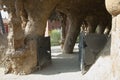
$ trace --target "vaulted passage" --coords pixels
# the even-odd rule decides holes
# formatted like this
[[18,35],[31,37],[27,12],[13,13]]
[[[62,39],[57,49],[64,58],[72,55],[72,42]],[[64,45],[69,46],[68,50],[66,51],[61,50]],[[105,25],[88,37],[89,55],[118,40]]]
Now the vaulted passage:
[[[62,34],[62,53],[65,54],[74,54],[73,50],[78,36],[83,32],[85,33],[85,37],[91,34],[96,34],[99,40],[102,39],[97,35],[102,35],[107,36],[107,40],[106,41],[107,45],[112,45],[108,48],[110,49],[110,54],[106,56],[110,58],[111,64],[109,65],[113,66],[110,69],[108,68],[111,73],[113,80],[115,79],[119,79],[118,73],[120,73],[119,67],[119,63],[116,61],[119,61],[119,48],[120,44],[118,43],[120,39],[119,38],[119,17],[120,11],[119,6],[119,1],[109,0],[57,0],[8,0],[1,0],[0,2],[1,8],[2,10],[6,10],[8,12],[9,16],[10,23],[9,24],[9,29],[8,37],[4,34],[0,34],[0,38],[1,42],[0,46],[0,66],[4,68],[6,73],[24,74],[28,74],[38,69],[44,68],[44,66],[49,64],[50,62],[51,64],[51,52],[49,38],[47,42],[45,42],[45,37],[46,23],[49,18],[53,15],[60,15],[61,17]],[[94,53],[96,48],[93,44],[94,45],[96,44],[90,40],[85,40],[87,48],[85,47],[83,43],[79,45],[79,52],[82,52],[81,47],[82,45],[82,49],[88,49],[89,45],[89,44],[95,48],[92,52]],[[101,55],[104,54],[106,47],[102,46],[104,47],[103,51],[98,51],[102,53],[95,55],[96,59],[94,61],[95,66],[99,61],[99,58],[101,58]],[[92,69],[98,69],[93,66],[92,66],[88,72],[89,74],[91,70]],[[111,36],[111,42],[110,41],[108,37]],[[97,48],[99,46],[101,45],[97,44]],[[91,55],[86,56],[90,58]],[[91,40],[94,37],[90,37]],[[83,36],[79,38],[82,39]],[[57,12],[54,14],[52,13]],[[105,41],[100,40],[103,42]],[[84,40],[81,41],[84,42]],[[4,33],[4,29],[3,32]]]

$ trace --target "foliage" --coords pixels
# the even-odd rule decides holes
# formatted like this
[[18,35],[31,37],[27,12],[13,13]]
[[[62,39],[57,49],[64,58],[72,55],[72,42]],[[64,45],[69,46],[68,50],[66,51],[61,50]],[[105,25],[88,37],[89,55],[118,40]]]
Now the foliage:
[[76,41],[76,43],[79,43],[79,37],[80,39],[79,34]]
[[61,44],[60,43],[61,38],[61,34],[59,33],[61,33],[59,29],[54,29],[56,30],[52,30],[50,35],[51,39],[51,45],[53,46]]

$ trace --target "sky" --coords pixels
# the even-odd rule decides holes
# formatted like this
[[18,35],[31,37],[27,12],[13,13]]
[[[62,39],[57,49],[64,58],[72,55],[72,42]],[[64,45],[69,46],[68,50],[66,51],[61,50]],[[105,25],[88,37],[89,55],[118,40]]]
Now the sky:
[[1,10],[2,19],[3,18],[8,18],[8,14],[7,11],[5,11]]

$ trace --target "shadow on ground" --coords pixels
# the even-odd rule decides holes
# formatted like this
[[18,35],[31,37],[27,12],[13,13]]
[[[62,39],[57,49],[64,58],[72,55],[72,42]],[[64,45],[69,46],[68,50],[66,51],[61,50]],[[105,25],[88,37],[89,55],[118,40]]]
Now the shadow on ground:
[[78,72],[79,70],[79,65],[78,56],[78,52],[74,52],[74,54],[62,54],[61,52],[59,53],[52,53],[52,64],[48,66],[42,70],[38,71],[32,74],[36,74],[49,75],[58,74],[65,73],[74,72]]

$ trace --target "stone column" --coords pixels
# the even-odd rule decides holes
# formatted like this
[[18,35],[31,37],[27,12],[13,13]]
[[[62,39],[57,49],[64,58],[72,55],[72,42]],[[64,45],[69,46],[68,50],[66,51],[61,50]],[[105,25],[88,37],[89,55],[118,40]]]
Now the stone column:
[[[4,66],[6,69],[6,73],[24,74],[26,74],[30,73],[36,69],[37,61],[38,46],[39,46],[38,42],[38,38],[41,36],[44,37],[46,25],[47,20],[49,16],[49,15],[54,8],[56,3],[57,3],[57,0],[49,0],[45,1],[39,0],[30,0],[32,1],[26,0],[27,1],[21,0],[11,0],[9,1],[3,0],[3,4],[7,6],[10,17],[10,19],[13,30],[12,34],[10,34],[9,40],[10,42],[7,43],[9,43],[11,42],[12,49],[9,46],[5,56],[5,60],[3,62]],[[42,63],[41,66],[46,60],[46,56],[42,56],[43,61],[40,63]],[[25,10],[25,14],[24,12]],[[24,22],[25,20],[25,24]]]
[[61,36],[61,48],[63,48],[66,36],[66,32],[67,34],[66,29],[66,24],[67,16],[64,14],[62,14],[63,19],[61,21],[62,35]]
[[99,22],[96,15],[89,15],[91,16],[87,16],[85,20],[86,20],[88,29],[88,33],[95,33],[98,23]]
[[73,14],[67,17],[69,17],[70,18],[69,27],[66,38],[63,49],[63,53],[73,53],[74,46],[76,42],[76,40],[78,36],[80,31],[80,27],[82,23],[83,17],[84,16],[78,16],[74,14]]
[[111,34],[112,32],[111,37],[111,51],[112,65],[112,70],[113,80],[119,80],[120,78],[120,74],[119,76],[120,72],[120,61],[119,63],[120,59],[120,0],[106,0],[106,7],[110,14],[113,16],[112,21],[112,29]]

